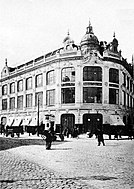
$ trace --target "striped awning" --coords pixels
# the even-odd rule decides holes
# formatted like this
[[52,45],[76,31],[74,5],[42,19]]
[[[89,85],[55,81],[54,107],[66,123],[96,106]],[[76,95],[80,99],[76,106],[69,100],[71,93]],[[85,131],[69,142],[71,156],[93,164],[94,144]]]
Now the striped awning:
[[24,126],[30,125],[29,124],[31,120],[31,117],[30,116],[26,116],[23,120],[21,125]]
[[7,120],[7,122],[5,126],[12,126],[12,125],[14,121],[14,117],[8,117]]
[[[38,119],[36,115],[35,117],[32,117],[31,121],[28,126],[38,126],[38,122],[37,124]],[[43,121],[41,116],[40,118],[39,116],[39,125],[41,125],[42,121]]]
[[110,115],[110,125],[117,126],[125,126],[125,125],[119,115]]
[[12,126],[20,126],[22,121],[22,118],[20,117],[19,117],[15,118],[15,119]]

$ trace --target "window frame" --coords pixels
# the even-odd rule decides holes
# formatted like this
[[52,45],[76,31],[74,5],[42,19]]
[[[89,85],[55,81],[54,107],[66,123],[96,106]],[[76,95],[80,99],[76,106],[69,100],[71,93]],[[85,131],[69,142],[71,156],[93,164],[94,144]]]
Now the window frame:
[[97,81],[102,82],[102,68],[99,66],[86,66],[84,67],[83,68],[83,81]]

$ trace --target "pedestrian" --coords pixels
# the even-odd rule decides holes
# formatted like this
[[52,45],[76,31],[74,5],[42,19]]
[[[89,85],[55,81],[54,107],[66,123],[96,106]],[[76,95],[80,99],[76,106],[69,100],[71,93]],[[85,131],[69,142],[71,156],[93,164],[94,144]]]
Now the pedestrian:
[[97,133],[98,137],[98,145],[99,147],[102,141],[103,146],[105,146],[103,135],[103,133],[99,128]]
[[45,141],[46,139],[46,148],[47,150],[51,149],[51,146],[53,138],[52,133],[51,134],[50,130],[45,130],[43,134],[46,138]]

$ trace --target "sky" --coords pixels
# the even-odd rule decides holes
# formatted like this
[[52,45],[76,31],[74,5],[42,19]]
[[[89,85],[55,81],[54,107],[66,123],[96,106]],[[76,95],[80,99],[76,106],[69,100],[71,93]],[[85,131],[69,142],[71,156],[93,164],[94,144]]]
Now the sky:
[[0,0],[0,73],[5,64],[5,60],[7,57],[7,62],[9,67],[13,67],[27,62],[33,59],[43,55],[59,48],[63,46],[63,41],[69,31],[71,37],[75,42],[75,44],[79,45],[82,38],[86,32],[86,28],[88,25],[90,19],[94,34],[97,36],[99,41],[104,41],[111,42],[113,39],[113,34],[115,31],[115,35],[118,40],[119,44],[118,50],[122,49],[122,56],[127,59],[130,64],[132,59],[132,53],[134,56],[134,0]]

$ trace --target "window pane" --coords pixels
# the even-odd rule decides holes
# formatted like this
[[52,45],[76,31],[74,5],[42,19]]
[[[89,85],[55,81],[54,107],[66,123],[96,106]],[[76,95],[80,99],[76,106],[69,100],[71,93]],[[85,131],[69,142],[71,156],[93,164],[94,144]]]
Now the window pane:
[[2,95],[6,95],[7,93],[7,85],[3,85],[5,86],[2,86]]
[[42,74],[40,74],[36,76],[36,87],[41,87],[43,84],[43,78]]
[[55,74],[54,69],[53,71],[49,71],[46,76],[46,79],[47,85],[54,84],[55,82]]
[[21,95],[22,96],[18,96],[17,101],[17,108],[19,109],[23,109],[23,96]]
[[13,110],[15,109],[15,97],[11,98],[10,99],[10,109]]
[[46,103],[48,106],[51,105],[55,105],[55,90],[49,90],[48,92],[47,90],[46,97]]
[[100,87],[84,87],[83,90],[83,102],[86,103],[102,103],[102,88]]
[[26,107],[32,107],[32,99],[33,95],[31,94],[27,94],[26,97]]
[[26,80],[26,90],[31,89],[32,89],[32,77],[28,78]]
[[3,99],[2,102],[2,110],[7,110],[7,99]]
[[119,70],[112,68],[110,68],[109,73],[109,82],[118,83],[119,83]]
[[35,106],[37,106],[39,102],[39,105],[41,108],[43,105],[43,92],[38,92],[40,93],[36,93],[35,96]]
[[23,91],[23,80],[19,80],[21,81],[19,81],[18,80],[17,89],[18,92]]
[[75,68],[73,67],[69,67],[71,68],[66,68],[62,69],[62,80],[61,78],[62,82],[74,82],[75,80]]
[[109,91],[109,104],[118,104],[119,102],[119,90],[117,89],[110,88]]
[[14,82],[10,84],[10,93],[15,93],[15,83]]
[[62,103],[75,103],[75,88],[73,87],[71,88],[62,88],[61,90],[61,94],[62,96],[61,95],[62,99]]
[[83,68],[83,81],[102,81],[102,68],[101,67],[91,66],[87,66]]

